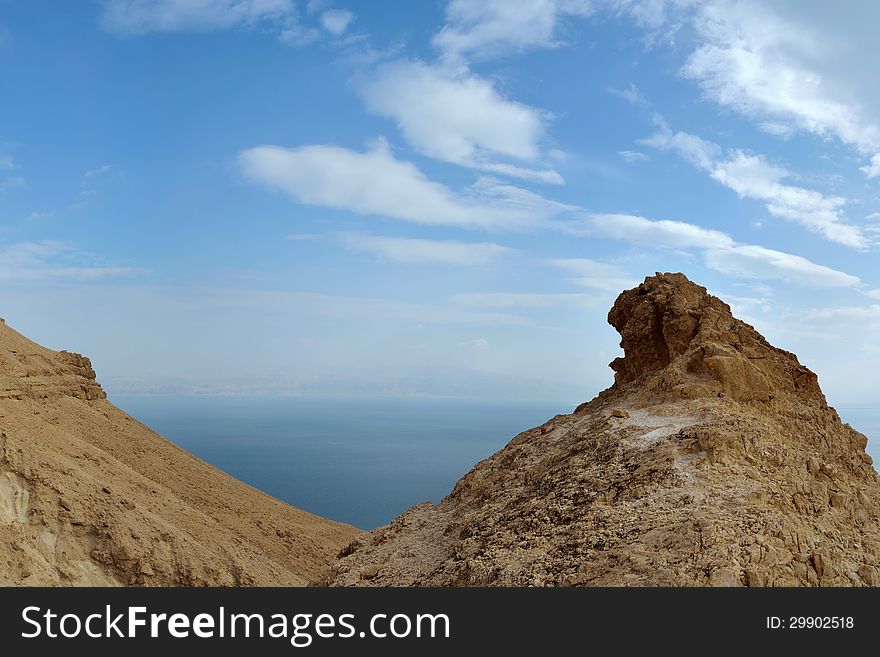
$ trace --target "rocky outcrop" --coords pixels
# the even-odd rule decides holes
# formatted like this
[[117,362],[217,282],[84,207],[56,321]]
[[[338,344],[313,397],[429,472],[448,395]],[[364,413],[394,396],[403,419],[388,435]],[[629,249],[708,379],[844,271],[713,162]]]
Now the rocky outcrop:
[[31,342],[0,322],[0,585],[305,585],[324,577],[339,550],[360,532],[353,528],[302,512],[247,486],[180,449],[110,404],[97,381],[89,359],[77,354],[51,351]]
[[614,360],[610,365],[615,372],[615,393],[633,392],[651,403],[693,398],[719,397],[737,401],[769,401],[779,394],[794,395],[819,407],[827,406],[816,375],[799,363],[796,355],[770,345],[753,327],[733,317],[729,306],[680,274],[657,274],[638,287],[621,294],[608,315],[608,322],[620,332],[625,356]]
[[[42,352],[39,346],[19,336],[21,340],[16,348],[12,348],[0,354],[0,399],[23,399],[46,400],[62,397],[72,397],[85,400],[95,400],[106,399],[106,394],[96,379],[96,374],[89,359],[79,354],[64,351],[48,354]],[[0,326],[0,330],[12,331],[3,322]]]
[[386,526],[359,537],[344,550],[329,583],[348,586],[435,585],[567,586],[571,585],[880,586],[880,481],[865,450],[867,438],[844,423],[826,402],[815,375],[792,354],[769,344],[754,328],[733,317],[727,305],[681,274],[658,274],[617,298],[608,320],[621,333],[624,356],[613,361],[615,384],[569,415],[560,415],[515,437],[504,449],[474,467],[439,504],[415,506]]

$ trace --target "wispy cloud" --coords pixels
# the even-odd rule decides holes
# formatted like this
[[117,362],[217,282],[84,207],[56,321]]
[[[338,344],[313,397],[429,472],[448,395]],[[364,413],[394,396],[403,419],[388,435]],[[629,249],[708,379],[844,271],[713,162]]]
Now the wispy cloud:
[[554,47],[560,43],[557,33],[561,22],[571,16],[584,16],[592,13],[592,4],[584,0],[451,0],[446,6],[446,23],[433,40],[433,44],[449,58],[475,57],[481,58],[524,51],[528,49]]
[[571,281],[578,285],[607,292],[618,293],[623,290],[634,286],[639,281],[629,275],[618,266],[586,258],[567,258],[550,260],[551,265],[561,268],[576,276]]
[[865,166],[859,169],[864,172],[868,178],[874,178],[880,175],[880,153],[873,155],[869,164]]
[[469,228],[522,229],[544,224],[554,213],[564,211],[566,206],[553,203],[534,193],[490,179],[481,179],[465,192],[457,192],[442,184],[432,181],[410,162],[397,159],[386,144],[381,141],[365,152],[329,145],[309,145],[291,149],[275,146],[261,146],[241,152],[239,162],[243,173],[251,180],[285,192],[302,203],[346,210],[360,214],[380,216],[423,224],[456,226]]
[[643,153],[638,151],[626,150],[622,150],[617,153],[626,161],[630,163],[634,163],[646,161],[649,158]]
[[27,182],[25,178],[21,176],[10,176],[0,180],[0,192],[5,192],[16,189],[27,187]]
[[620,98],[633,105],[640,106],[647,106],[651,104],[648,99],[634,83],[630,82],[625,88],[619,88],[609,87],[607,90],[610,94]]
[[724,249],[711,250],[707,252],[707,264],[714,269],[726,273],[755,279],[781,279],[796,285],[808,285],[820,288],[851,287],[860,284],[859,278],[812,262],[803,257],[753,245],[740,245]]
[[854,320],[875,320],[880,321],[880,305],[875,304],[867,306],[848,306],[832,308],[816,309],[807,312],[807,317],[815,319]]
[[241,25],[252,25],[260,22],[285,20],[297,15],[293,0],[103,0],[102,24],[109,31],[122,34],[140,34],[152,32],[174,32],[192,30],[203,31],[225,29]]
[[343,233],[340,238],[345,247],[352,251],[370,254],[383,261],[407,264],[440,264],[470,266],[486,265],[500,257],[514,252],[513,249],[493,243],[473,243],[448,240],[420,239],[371,235],[359,233]]
[[842,211],[847,199],[839,196],[826,196],[817,191],[780,182],[793,176],[789,171],[780,166],[769,163],[764,156],[749,154],[735,148],[723,156],[720,146],[691,134],[671,131],[665,127],[641,143],[660,149],[674,151],[700,170],[706,171],[712,178],[737,193],[740,197],[762,201],[771,215],[797,223],[833,242],[857,249],[866,249],[870,243],[859,227],[845,223]]
[[304,23],[293,0],[102,0],[101,24],[105,30],[119,36],[126,37],[157,33],[206,32],[232,29],[261,27],[274,33],[282,43],[297,46],[309,45],[321,38],[322,31],[335,37],[341,37],[354,19],[354,14],[347,10],[335,9],[307,12],[318,16],[311,18],[312,23]]
[[140,274],[144,271],[128,267],[115,266],[94,262],[94,259],[78,251],[69,243],[58,241],[38,241],[13,244],[0,249],[0,279],[7,282],[16,281],[39,281],[51,279],[59,279],[67,281],[87,281],[118,277],[126,277]]
[[623,214],[594,214],[581,224],[570,224],[567,231],[577,235],[597,235],[623,240],[642,246],[665,247],[676,249],[700,248],[707,249],[728,248],[735,244],[734,240],[723,232],[680,221],[668,220],[653,220],[638,216]]
[[880,127],[857,103],[847,102],[843,94],[811,64],[817,52],[829,55],[834,47],[826,25],[809,25],[809,11],[787,16],[765,3],[747,2],[734,3],[714,1],[703,5],[692,20],[701,44],[690,56],[683,70],[684,75],[699,82],[706,96],[720,104],[759,120],[759,124],[785,125],[822,136],[833,135],[863,151],[880,149]]
[[113,170],[113,165],[108,164],[104,164],[99,166],[92,169],[86,170],[83,174],[83,179],[86,180],[92,179],[109,173]]
[[452,296],[453,302],[464,306],[479,308],[508,309],[512,308],[535,309],[564,308],[577,308],[591,306],[596,303],[596,297],[581,293],[526,293],[493,292],[489,293],[463,293]]
[[[862,283],[858,277],[821,265],[799,256],[755,245],[739,244],[725,233],[683,222],[666,220],[653,220],[638,216],[617,214],[592,215],[579,223],[569,224],[567,231],[576,235],[596,235],[623,240],[641,246],[681,249],[699,249],[703,251],[708,267],[730,275],[746,278],[772,280],[783,280],[793,285],[818,288],[854,287]],[[602,278],[594,273],[592,278]]]
[[479,76],[463,67],[453,67],[416,61],[395,61],[380,66],[373,75],[359,81],[357,87],[370,111],[394,120],[406,140],[424,155],[444,161],[512,176],[544,182],[561,183],[563,178],[555,171],[502,162],[497,158],[511,158],[521,162],[536,161],[541,155],[541,143],[549,115],[540,110],[504,97],[490,80]]
[[27,181],[23,176],[10,174],[21,167],[16,164],[12,155],[0,153],[0,193],[16,189],[27,187]]
[[321,12],[320,21],[323,28],[335,36],[340,36],[346,32],[349,26],[354,19],[354,14],[350,11],[338,9],[332,9]]

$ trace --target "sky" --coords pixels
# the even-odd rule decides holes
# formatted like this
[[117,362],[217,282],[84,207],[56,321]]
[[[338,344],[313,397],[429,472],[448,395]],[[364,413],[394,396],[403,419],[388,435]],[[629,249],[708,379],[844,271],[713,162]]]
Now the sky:
[[832,404],[876,404],[880,351],[880,90],[876,82],[880,3],[854,0],[841,6],[817,0],[452,0],[441,2],[310,0],[0,0],[0,313],[10,325],[43,345],[87,353],[111,396],[119,392],[257,392],[430,395],[581,402],[610,384],[619,338],[605,318],[618,293],[657,271],[681,271],[730,303],[735,313],[817,372]]

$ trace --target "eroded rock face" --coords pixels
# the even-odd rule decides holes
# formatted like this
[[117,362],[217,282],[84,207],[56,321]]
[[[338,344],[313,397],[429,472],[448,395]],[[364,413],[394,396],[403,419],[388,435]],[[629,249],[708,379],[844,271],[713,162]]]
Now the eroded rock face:
[[238,481],[180,449],[110,404],[97,381],[89,359],[74,353],[53,351],[31,342],[0,321],[0,586],[7,585],[305,585],[324,577],[341,548],[360,532],[353,528],[295,509]]
[[826,403],[815,374],[799,363],[796,355],[770,345],[753,327],[733,317],[729,306],[680,274],[658,274],[636,288],[621,293],[608,316],[609,323],[620,332],[625,356],[612,362],[616,387],[642,388],[638,392],[651,402],[704,397],[725,397],[738,401],[769,401],[776,395],[794,395],[823,407]]
[[681,274],[658,274],[619,296],[608,319],[621,333],[624,356],[612,362],[616,384],[576,410],[516,436],[504,449],[475,466],[440,503],[415,506],[388,525],[361,537],[344,551],[331,582],[336,585],[498,585],[502,586],[633,585],[733,586],[800,585],[874,586],[880,584],[880,481],[865,450],[867,438],[841,421],[822,395],[816,377],[792,354],[772,346],[750,326],[733,317],[729,307]]

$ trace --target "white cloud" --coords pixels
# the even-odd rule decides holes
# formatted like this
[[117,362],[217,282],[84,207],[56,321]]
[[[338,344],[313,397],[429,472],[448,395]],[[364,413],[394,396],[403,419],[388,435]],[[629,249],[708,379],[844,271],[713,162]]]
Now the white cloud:
[[594,304],[596,299],[588,294],[578,293],[510,293],[496,292],[494,293],[465,293],[454,295],[452,299],[454,303],[470,307],[503,309],[514,308],[537,309],[545,309],[559,307],[586,307]]
[[710,171],[714,168],[714,164],[721,154],[721,149],[718,145],[691,134],[682,132],[673,132],[665,128],[648,138],[639,141],[643,144],[663,150],[670,150],[676,152],[694,166],[703,170]]
[[317,41],[321,36],[320,32],[316,29],[291,21],[279,33],[278,37],[281,42],[290,46],[301,47],[307,46]]
[[880,289],[875,289],[873,290],[867,291],[865,294],[870,297],[876,299],[880,299]]
[[866,174],[868,178],[872,178],[880,176],[880,153],[873,155],[869,164],[868,165],[859,169]]
[[489,169],[503,174],[561,183],[561,177],[554,171],[535,171],[494,162],[497,157],[534,160],[540,156],[540,143],[545,131],[546,115],[540,110],[503,97],[492,82],[460,67],[448,67],[415,61],[397,61],[380,66],[372,77],[357,85],[369,111],[394,120],[408,142],[421,152],[436,159],[472,167]]
[[78,252],[68,243],[57,241],[40,241],[38,242],[24,242],[10,245],[0,250],[0,280],[7,282],[16,281],[39,281],[53,279],[85,281],[135,275],[143,272],[127,267],[110,266],[91,262],[89,258]]
[[297,234],[293,234],[287,235],[285,239],[289,241],[310,241],[320,239],[321,235],[312,233],[299,233]]
[[592,10],[590,3],[585,0],[450,0],[446,9],[446,23],[438,34],[434,36],[433,42],[446,56],[454,58],[471,56],[484,57],[511,52],[519,52],[538,47],[555,47],[558,43],[556,33],[560,23],[566,17],[588,15]]
[[466,193],[457,193],[444,185],[430,180],[411,163],[396,159],[385,143],[381,141],[365,153],[335,146],[311,145],[290,149],[274,146],[262,146],[243,151],[238,158],[244,175],[252,180],[287,193],[302,203],[351,211],[360,214],[370,214],[423,224],[446,225],[464,227],[504,228],[519,229],[536,226],[547,221],[551,214],[564,208],[561,204],[554,204],[533,193],[489,179],[481,179]]
[[494,243],[471,243],[449,240],[440,240],[379,236],[357,233],[348,233],[340,235],[343,245],[350,250],[373,255],[381,260],[406,264],[443,264],[473,266],[485,265],[504,255],[514,252],[514,250]]
[[842,214],[846,199],[839,196],[826,196],[816,191],[797,186],[782,184],[783,179],[791,177],[791,173],[784,168],[771,164],[762,155],[751,155],[734,148],[724,160],[718,145],[687,133],[680,132],[674,133],[665,128],[641,142],[660,149],[675,151],[697,168],[708,172],[712,178],[736,192],[740,197],[763,201],[771,215],[799,224],[831,241],[854,248],[863,249],[868,246],[868,241],[858,227],[844,223]]
[[0,154],[0,171],[9,171],[13,170],[17,167],[12,156],[7,154]]
[[486,206],[513,212],[524,217],[530,217],[532,225],[548,225],[548,220],[558,215],[573,214],[581,214],[582,210],[578,207],[551,200],[537,193],[499,180],[490,176],[483,176],[476,181],[469,191],[472,198]]
[[718,271],[748,278],[780,279],[793,284],[820,288],[851,287],[860,284],[859,278],[812,262],[803,257],[753,245],[741,245],[723,249],[707,251],[707,264]]
[[577,276],[571,281],[582,286],[604,291],[617,293],[624,289],[630,288],[636,283],[635,279],[617,266],[585,258],[567,258],[550,260],[551,265],[561,268]]
[[[864,151],[876,150],[880,145],[880,129],[871,115],[820,62],[839,64],[841,55],[869,56],[871,50],[860,52],[828,29],[831,23],[820,19],[814,2],[804,10],[802,4],[715,1],[706,3],[692,20],[701,44],[690,56],[683,70],[687,77],[697,80],[709,98],[746,115],[762,120],[769,120],[822,136],[832,135]],[[847,19],[853,26],[858,21],[876,22],[878,15],[870,3],[850,7]],[[840,69],[844,80],[853,70]]]
[[[681,69],[682,76],[697,82],[706,98],[753,120],[758,128],[772,135],[787,139],[800,131],[825,138],[834,137],[856,148],[862,155],[880,155],[880,144],[880,95],[876,83],[876,62],[880,54],[875,28],[880,20],[880,4],[873,2],[853,2],[842,12],[835,3],[810,0],[597,0],[598,4],[633,18],[636,23],[648,29],[650,39],[663,30],[671,44],[679,45],[673,37],[684,24],[690,26],[687,34],[696,44]],[[864,168],[872,170],[873,163]]]
[[[694,4],[697,0],[598,0],[599,4],[609,7],[617,13],[629,15],[639,26],[652,30],[657,30],[669,22],[680,9],[685,9]],[[677,26],[673,26],[673,32]]]
[[868,242],[858,227],[843,223],[842,208],[847,200],[838,196],[825,196],[818,192],[800,187],[781,184],[780,180],[791,175],[786,169],[769,164],[762,156],[748,155],[740,151],[734,151],[730,159],[719,163],[710,176],[732,189],[741,197],[764,201],[770,214],[800,224],[834,242],[858,249],[866,249]]
[[354,14],[346,10],[333,9],[325,11],[320,15],[320,21],[323,28],[335,36],[340,36],[345,33],[354,18]]
[[645,107],[649,106],[650,103],[648,99],[634,83],[630,82],[627,87],[618,89],[620,88],[609,87],[607,90],[609,93],[622,99],[633,105]]
[[110,31],[119,34],[140,34],[152,32],[175,32],[191,30],[204,31],[224,29],[266,21],[289,20],[296,16],[294,3],[290,0],[104,0],[102,20],[103,26]]
[[705,228],[684,222],[668,220],[651,220],[637,216],[622,214],[596,214],[589,219],[587,230],[609,238],[620,239],[644,246],[655,246],[684,249],[691,248],[725,248],[735,245],[731,237],[722,232]]
[[532,169],[504,163],[480,163],[477,168],[485,171],[498,173],[507,176],[541,183],[562,185],[566,182],[563,177],[556,171],[552,169]]
[[624,150],[617,153],[625,160],[630,163],[633,163],[645,161],[648,159],[644,153],[636,151]]
[[[291,149],[274,146],[257,147],[240,153],[242,171],[252,180],[286,192],[300,202],[425,224],[438,224],[469,228],[520,229],[555,226],[572,235],[600,235],[645,246],[685,249],[696,248],[707,252],[707,265],[723,272],[744,277],[779,279],[811,287],[853,286],[859,284],[859,278],[814,263],[802,257],[752,245],[739,245],[726,233],[682,222],[665,220],[653,221],[642,217],[618,214],[586,214],[582,209],[554,202],[532,192],[488,178],[482,178],[463,194],[426,178],[413,164],[396,159],[385,144],[381,142],[368,151],[360,152],[333,146],[314,145]],[[627,274],[598,262],[590,271],[580,270],[579,284],[604,290],[621,289]],[[568,215],[581,217],[576,221],[559,219]],[[582,269],[590,261],[581,261]]]
[[478,338],[476,339],[461,343],[459,346],[465,347],[477,350],[485,350],[489,348],[490,344],[486,339],[482,338]]
[[[815,263],[803,257],[754,245],[738,244],[727,234],[682,222],[664,220],[654,221],[641,217],[617,214],[613,215],[594,215],[588,219],[586,226],[574,229],[575,234],[597,234],[643,246],[662,246],[679,249],[698,248],[705,252],[707,266],[723,273],[746,278],[783,280],[798,285],[817,288],[852,287],[860,283],[860,278]],[[591,269],[593,261],[586,261],[585,268],[595,276],[610,275],[610,270],[602,274],[602,269]]]
[[856,306],[851,306],[823,309],[816,309],[807,313],[807,317],[816,319],[873,320],[880,320],[880,305],[876,304],[864,307]]

